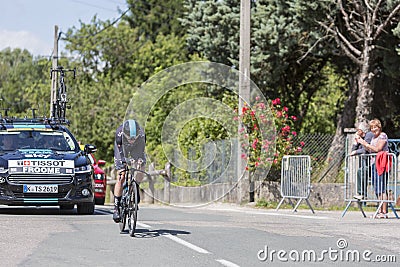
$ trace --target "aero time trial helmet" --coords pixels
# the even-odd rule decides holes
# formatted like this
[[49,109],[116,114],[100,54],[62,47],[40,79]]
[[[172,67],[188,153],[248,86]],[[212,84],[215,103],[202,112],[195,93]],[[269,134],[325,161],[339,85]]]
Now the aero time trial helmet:
[[139,130],[140,130],[138,123],[134,120],[132,119],[124,122],[123,127],[123,135],[128,142],[131,141],[135,141],[139,134]]

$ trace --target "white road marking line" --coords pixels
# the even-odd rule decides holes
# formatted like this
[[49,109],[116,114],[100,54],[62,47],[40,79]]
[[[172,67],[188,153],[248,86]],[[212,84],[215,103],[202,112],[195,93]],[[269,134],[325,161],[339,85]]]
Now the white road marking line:
[[101,210],[95,209],[95,212],[100,213],[106,215],[111,215],[112,213]]
[[240,266],[236,264],[226,260],[222,259],[220,259],[216,260],[216,261],[227,267],[240,267]]
[[137,222],[137,226],[138,225],[144,228],[150,229],[152,227],[148,225],[143,223]]
[[[317,216],[302,215],[290,214],[271,213],[258,213],[261,214],[271,215],[278,216],[295,217],[309,219],[317,219],[322,220],[329,219],[329,217]],[[248,213],[254,213],[252,212],[245,212]]]
[[281,216],[290,217],[294,217],[310,219],[318,219],[322,220],[329,219],[329,217],[319,216],[300,215],[292,214],[273,213],[269,212],[253,211],[239,210],[227,208],[220,209],[218,208],[216,209],[212,209],[214,210],[231,211],[245,213],[249,214],[262,215],[267,215],[278,216],[283,217]]
[[[168,233],[160,235],[187,247],[197,252],[204,254],[210,254],[212,253],[208,251],[195,245],[188,242],[170,234],[166,234]],[[216,261],[227,267],[240,267],[240,266],[227,260],[221,259],[216,260]],[[149,225],[143,223],[139,223],[138,221],[137,225],[144,228],[150,229],[153,228]]]
[[170,239],[174,241],[191,249],[200,253],[207,254],[211,254],[211,253],[204,249],[190,243],[177,237],[170,234],[162,234],[162,236],[163,236]]

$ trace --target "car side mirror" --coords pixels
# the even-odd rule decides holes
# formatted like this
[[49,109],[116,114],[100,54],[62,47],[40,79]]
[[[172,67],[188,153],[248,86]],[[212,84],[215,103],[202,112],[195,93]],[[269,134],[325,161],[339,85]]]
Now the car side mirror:
[[104,166],[106,163],[106,161],[102,160],[98,160],[97,163],[98,166]]
[[97,151],[97,150],[96,146],[88,144],[86,144],[84,148],[84,152],[87,154],[93,153]]

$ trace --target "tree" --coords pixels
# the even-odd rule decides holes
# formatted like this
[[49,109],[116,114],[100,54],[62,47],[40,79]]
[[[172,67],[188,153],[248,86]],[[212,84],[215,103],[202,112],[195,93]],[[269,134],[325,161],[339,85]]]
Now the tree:
[[240,1],[236,0],[227,0],[221,1],[207,0],[203,1],[189,0],[185,2],[186,11],[185,15],[181,17],[181,22],[187,29],[187,44],[191,53],[198,53],[209,60],[238,68],[239,42],[240,8]]
[[[31,108],[37,109],[36,115],[49,115],[50,91],[50,85],[49,74],[50,62],[46,59],[36,59],[26,50],[6,48],[0,52],[0,97],[1,101],[0,106],[3,109],[9,109],[9,116],[32,117]],[[4,111],[0,112],[4,115]]]
[[[178,32],[184,28],[176,26],[181,6],[180,1],[169,1],[173,7],[160,10],[160,6],[150,1],[129,1],[130,9],[117,23],[109,21],[99,21],[95,16],[90,24],[81,23],[80,28],[73,28],[69,30],[65,39],[67,43],[67,49],[74,54],[78,54],[79,61],[75,62],[79,67],[77,83],[72,93],[71,103],[73,107],[71,115],[72,127],[73,132],[85,143],[92,143],[99,147],[97,158],[112,159],[114,131],[124,118],[130,99],[140,85],[155,73],[160,70],[179,63],[187,61],[187,53],[184,40]],[[148,138],[148,147],[157,147],[158,139]],[[146,132],[151,137],[155,129],[148,128]],[[166,15],[169,19],[167,24],[164,19]]]
[[158,35],[173,35],[182,37],[185,33],[185,29],[179,21],[179,19],[184,11],[184,5],[182,4],[183,0],[166,0],[162,1],[152,0],[139,0],[141,1],[133,0],[126,0],[130,10],[130,12],[122,19],[127,22],[132,29],[137,29],[139,38],[137,41],[141,41],[142,38],[155,42]]
[[[382,65],[378,63],[383,58],[379,56],[379,50],[383,48],[394,51],[395,47],[383,46],[384,40],[397,25],[399,21],[400,1],[384,1],[380,0],[374,1],[366,1],[362,0],[348,1],[336,0],[329,3],[325,6],[326,10],[326,18],[318,22],[321,27],[326,31],[321,39],[326,41],[333,57],[337,56],[346,62],[345,69],[349,78],[349,86],[348,97],[344,104],[343,113],[337,118],[337,127],[334,139],[331,145],[328,158],[332,158],[336,160],[330,163],[331,166],[336,166],[336,168],[332,168],[327,180],[334,180],[339,169],[337,162],[343,158],[344,154],[339,151],[344,151],[345,141],[343,133],[344,128],[354,126],[354,121],[357,123],[365,122],[375,116],[372,110],[375,90],[374,85],[374,77],[380,73]],[[337,60],[332,60],[333,64],[337,64],[338,68],[344,64]],[[332,39],[334,42],[335,46],[332,45]],[[312,49],[316,49],[313,45]]]
[[315,1],[292,0],[294,1],[257,1],[253,8],[252,35],[252,52],[252,77],[262,88],[265,95],[270,98],[281,98],[298,117],[296,124],[300,128],[307,115],[311,101],[318,90],[326,86],[329,75],[335,75],[334,70],[328,73],[326,69],[330,60],[330,55],[325,53],[323,49],[316,50],[304,57],[308,47],[315,43],[321,36],[317,31],[313,31],[315,24],[314,20],[322,16],[318,11],[321,7],[321,2]]
[[[358,93],[356,111],[356,120],[358,123],[366,121],[372,114],[372,106],[374,95],[374,87],[373,78],[380,72],[378,61],[377,50],[384,48],[379,46],[383,38],[397,27],[400,17],[400,1],[396,0],[390,1],[377,0],[369,1],[360,0],[350,1],[337,0],[327,13],[327,17],[325,21],[321,21],[320,24],[326,31],[326,36],[333,38],[339,50],[353,63],[356,70],[357,84]],[[395,49],[395,47],[387,47],[387,49]]]
[[[302,123],[306,120],[311,101],[318,90],[327,86],[327,81],[332,80],[331,76],[338,76],[335,68],[328,64],[331,59],[331,54],[326,53],[325,49],[319,49],[305,55],[310,47],[323,37],[320,32],[315,29],[319,26],[314,21],[324,15],[320,11],[322,4],[318,1],[297,0],[289,1],[270,1],[263,0],[252,2],[251,19],[251,78],[260,88],[268,99],[282,98],[291,110],[298,115],[297,127],[302,129]],[[189,51],[199,53],[211,61],[223,63],[238,68],[240,0],[209,1],[186,1],[187,15],[182,19],[182,23],[188,28],[187,40]],[[344,103],[335,104],[335,110],[321,105],[319,109],[324,109],[333,117]],[[332,91],[343,92],[343,83],[329,89]],[[325,131],[333,128],[328,126]]]

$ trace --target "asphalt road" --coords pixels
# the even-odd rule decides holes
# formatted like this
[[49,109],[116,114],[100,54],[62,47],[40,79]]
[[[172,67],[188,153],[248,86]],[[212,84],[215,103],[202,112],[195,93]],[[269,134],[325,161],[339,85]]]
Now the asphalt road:
[[330,212],[316,211],[315,215],[308,210],[301,210],[295,213],[288,210],[265,210],[228,204],[216,204],[194,208],[178,208],[146,204],[140,206],[138,230],[135,237],[131,238],[128,233],[120,234],[118,225],[112,222],[111,206],[97,206],[94,215],[77,215],[75,210],[61,213],[58,208],[45,207],[41,208],[15,207],[0,206],[0,266],[108,266],[112,265],[127,266],[256,266],[308,266],[313,265],[366,266],[397,266],[400,261],[400,220],[394,218],[384,219],[363,218],[360,212],[349,212],[341,219],[341,212]]

